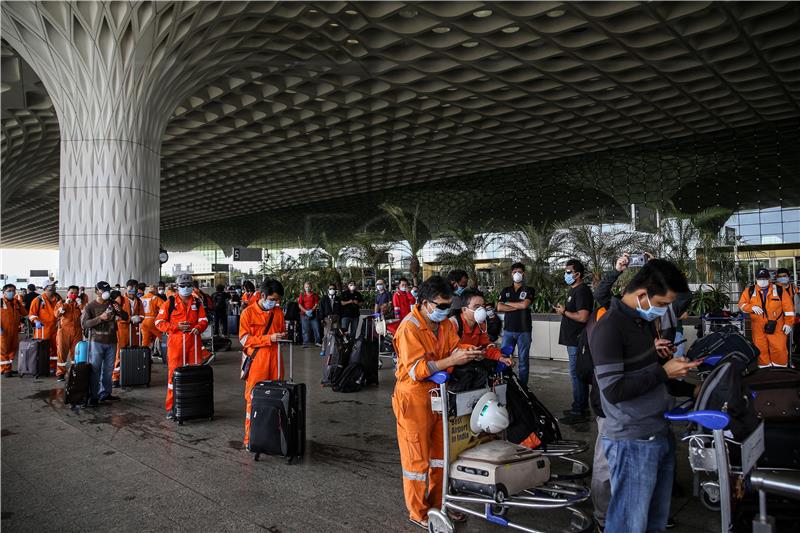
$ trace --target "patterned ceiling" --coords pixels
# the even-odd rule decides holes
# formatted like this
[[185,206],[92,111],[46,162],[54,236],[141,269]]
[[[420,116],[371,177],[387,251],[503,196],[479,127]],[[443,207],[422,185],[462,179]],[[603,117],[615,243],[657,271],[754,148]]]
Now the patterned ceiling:
[[[193,57],[226,58],[225,74],[203,79],[213,69],[196,66],[200,86],[172,112],[161,142],[161,239],[179,248],[210,240],[221,245],[294,238],[320,229],[348,232],[379,216],[375,206],[383,199],[410,202],[415,198],[461,216],[470,199],[480,198],[484,216],[499,220],[561,218],[602,205],[620,210],[632,202],[661,203],[671,200],[688,210],[714,206],[799,205],[800,55],[800,2],[497,2],[433,2],[227,3],[174,4],[157,4],[157,23],[179,25],[177,32],[191,36]],[[2,246],[52,246],[58,243],[58,119],[40,80],[5,41],[2,50]],[[517,217],[497,216],[502,200],[516,197]],[[759,192],[750,196],[755,181]]]

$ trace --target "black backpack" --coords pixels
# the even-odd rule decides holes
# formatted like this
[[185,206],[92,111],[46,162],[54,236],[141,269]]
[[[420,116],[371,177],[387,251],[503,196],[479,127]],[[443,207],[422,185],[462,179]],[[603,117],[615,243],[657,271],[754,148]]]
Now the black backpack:
[[285,315],[285,320],[297,321],[301,320],[299,304],[295,301],[291,301],[286,304]]
[[685,354],[690,361],[714,355],[722,355],[725,361],[733,361],[740,372],[754,369],[761,351],[755,345],[746,338],[732,325],[728,325],[695,341]]
[[512,421],[506,431],[506,439],[513,443],[518,444],[524,441],[534,432],[544,446],[563,439],[557,420],[525,384],[521,382],[512,369],[505,369],[505,375],[508,381],[507,394],[507,407]]
[[334,392],[349,393],[359,392],[365,384],[365,374],[364,367],[359,363],[355,362],[351,363],[340,372],[331,386]]
[[338,381],[340,375],[349,364],[350,353],[352,346],[348,335],[343,330],[335,329],[328,333],[325,337],[323,345],[324,356],[322,385],[332,385]]
[[747,437],[757,428],[759,421],[755,407],[753,393],[747,385],[742,383],[741,372],[733,362],[720,362],[704,381],[700,392],[695,403],[695,410],[710,410],[726,412],[730,418],[730,424],[726,429],[730,430],[735,440],[742,441]]
[[489,370],[483,361],[471,361],[463,365],[455,366],[452,371],[448,383],[448,391],[456,393],[489,387]]

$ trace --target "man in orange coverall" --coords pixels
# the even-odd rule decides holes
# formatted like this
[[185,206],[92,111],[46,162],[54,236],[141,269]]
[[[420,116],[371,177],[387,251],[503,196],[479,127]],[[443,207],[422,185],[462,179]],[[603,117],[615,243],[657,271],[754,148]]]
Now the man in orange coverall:
[[44,288],[44,292],[33,300],[30,305],[28,316],[28,320],[35,325],[34,336],[36,338],[49,340],[50,371],[55,371],[57,367],[57,327],[56,306],[62,299],[56,292],[56,287],[57,281],[47,282]]
[[[759,367],[777,366],[786,367],[788,363],[788,357],[787,336],[792,333],[792,326],[795,319],[794,306],[789,291],[783,289],[770,281],[770,272],[766,269],[760,269],[756,276],[756,284],[746,288],[743,292],[739,301],[739,307],[743,312],[751,314],[752,339],[760,351],[758,363]],[[765,329],[770,321],[774,321],[771,333],[767,333]]]
[[12,370],[13,361],[19,346],[20,319],[28,314],[23,303],[16,296],[16,286],[12,284],[6,284],[3,288],[0,300],[0,373],[5,377],[10,377],[17,373]]
[[249,444],[251,404],[251,391],[258,382],[268,380],[277,380],[284,376],[283,364],[279,357],[279,340],[285,337],[285,319],[280,303],[285,291],[282,285],[278,280],[267,279],[261,286],[260,299],[251,298],[250,303],[241,314],[239,330],[240,342],[246,355],[253,359],[246,381],[244,394],[246,402],[244,444],[246,450]]
[[119,305],[125,310],[128,315],[128,320],[118,319],[117,324],[117,350],[114,369],[112,378],[114,387],[118,387],[120,378],[120,353],[121,349],[131,346],[139,346],[139,326],[144,318],[144,309],[141,301],[137,294],[138,280],[131,279],[126,282],[126,293],[120,297]]
[[[428,509],[441,507],[444,457],[442,423],[441,416],[432,412],[429,391],[438,385],[425,380],[436,372],[467,363],[484,355],[480,349],[460,343],[456,327],[448,318],[453,291],[446,280],[439,276],[432,276],[421,285],[417,303],[401,323],[394,337],[394,343],[398,359],[396,374],[397,381],[392,398],[393,409],[397,420],[397,438],[400,451],[405,500],[411,522],[426,529]],[[449,517],[456,522],[465,521],[465,515],[449,510]]]
[[81,324],[81,315],[84,305],[79,298],[79,287],[74,285],[69,287],[66,301],[59,302],[56,306],[56,316],[58,321],[57,342],[57,368],[56,373],[57,381],[65,381],[66,367],[70,357],[74,357],[74,351],[77,344],[83,337],[83,332]]
[[168,334],[167,350],[168,364],[168,387],[165,404],[168,419],[174,419],[173,402],[173,373],[175,368],[188,364],[198,364],[202,362],[200,335],[208,326],[208,321],[201,301],[192,295],[193,289],[192,276],[188,274],[182,274],[177,278],[178,290],[178,296],[172,296],[161,305],[155,324],[159,331]]
[[475,289],[466,289],[461,296],[461,302],[464,306],[460,313],[450,317],[450,321],[455,325],[460,337],[460,344],[475,346],[485,350],[484,358],[502,362],[510,367],[514,365],[514,359],[503,356],[499,348],[490,342],[486,327],[487,316],[484,297],[483,293]]
[[152,347],[154,340],[160,337],[160,333],[155,326],[155,320],[163,301],[158,295],[156,286],[151,284],[147,286],[146,294],[141,298],[143,309],[143,321],[140,327],[142,339],[142,346]]

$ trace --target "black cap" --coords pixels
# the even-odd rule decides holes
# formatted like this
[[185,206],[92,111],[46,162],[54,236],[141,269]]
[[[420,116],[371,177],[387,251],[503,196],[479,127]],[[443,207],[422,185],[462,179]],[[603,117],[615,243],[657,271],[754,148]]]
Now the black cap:
[[762,268],[757,271],[756,276],[757,279],[768,279],[772,276],[771,275],[768,269],[766,269]]
[[102,291],[100,292],[110,291],[111,287],[109,283],[105,281],[101,281],[96,284],[96,289]]
[[783,268],[777,268],[776,275],[784,274],[789,275],[790,275],[790,273],[789,269],[781,267]]

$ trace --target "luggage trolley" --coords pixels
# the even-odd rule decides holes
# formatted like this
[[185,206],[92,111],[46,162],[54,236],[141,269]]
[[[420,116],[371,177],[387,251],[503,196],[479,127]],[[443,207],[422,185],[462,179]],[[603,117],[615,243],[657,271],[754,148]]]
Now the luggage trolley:
[[[520,524],[509,521],[505,517],[509,509],[565,509],[572,513],[568,531],[576,533],[590,531],[595,527],[594,521],[589,515],[573,506],[589,499],[590,490],[583,486],[566,482],[547,480],[535,487],[523,490],[515,494],[507,494],[501,489],[494,491],[494,497],[475,495],[460,494],[451,489],[450,472],[452,466],[450,456],[450,422],[447,386],[448,372],[439,371],[428,379],[436,383],[440,386],[431,390],[431,407],[434,412],[442,415],[443,433],[443,472],[442,507],[430,509],[428,513],[428,527],[430,533],[453,533],[455,529],[452,521],[447,514],[448,509],[454,510],[477,517],[498,525],[530,533],[541,533],[540,530],[532,529]],[[457,415],[470,414],[472,407],[458,409]],[[538,452],[538,456],[549,463],[548,453]]]
[[[379,347],[379,369],[383,366],[383,358],[392,359],[393,369],[397,364],[397,355],[394,350],[393,345],[393,336],[400,324],[400,320],[386,320],[384,316],[380,313],[373,314],[375,331],[378,335]],[[385,350],[387,340],[391,349]]]
[[746,315],[741,312],[728,316],[715,316],[711,314],[706,314],[701,316],[702,332],[703,336],[719,331],[723,330],[723,328],[733,329],[742,335],[745,335],[745,321]]

